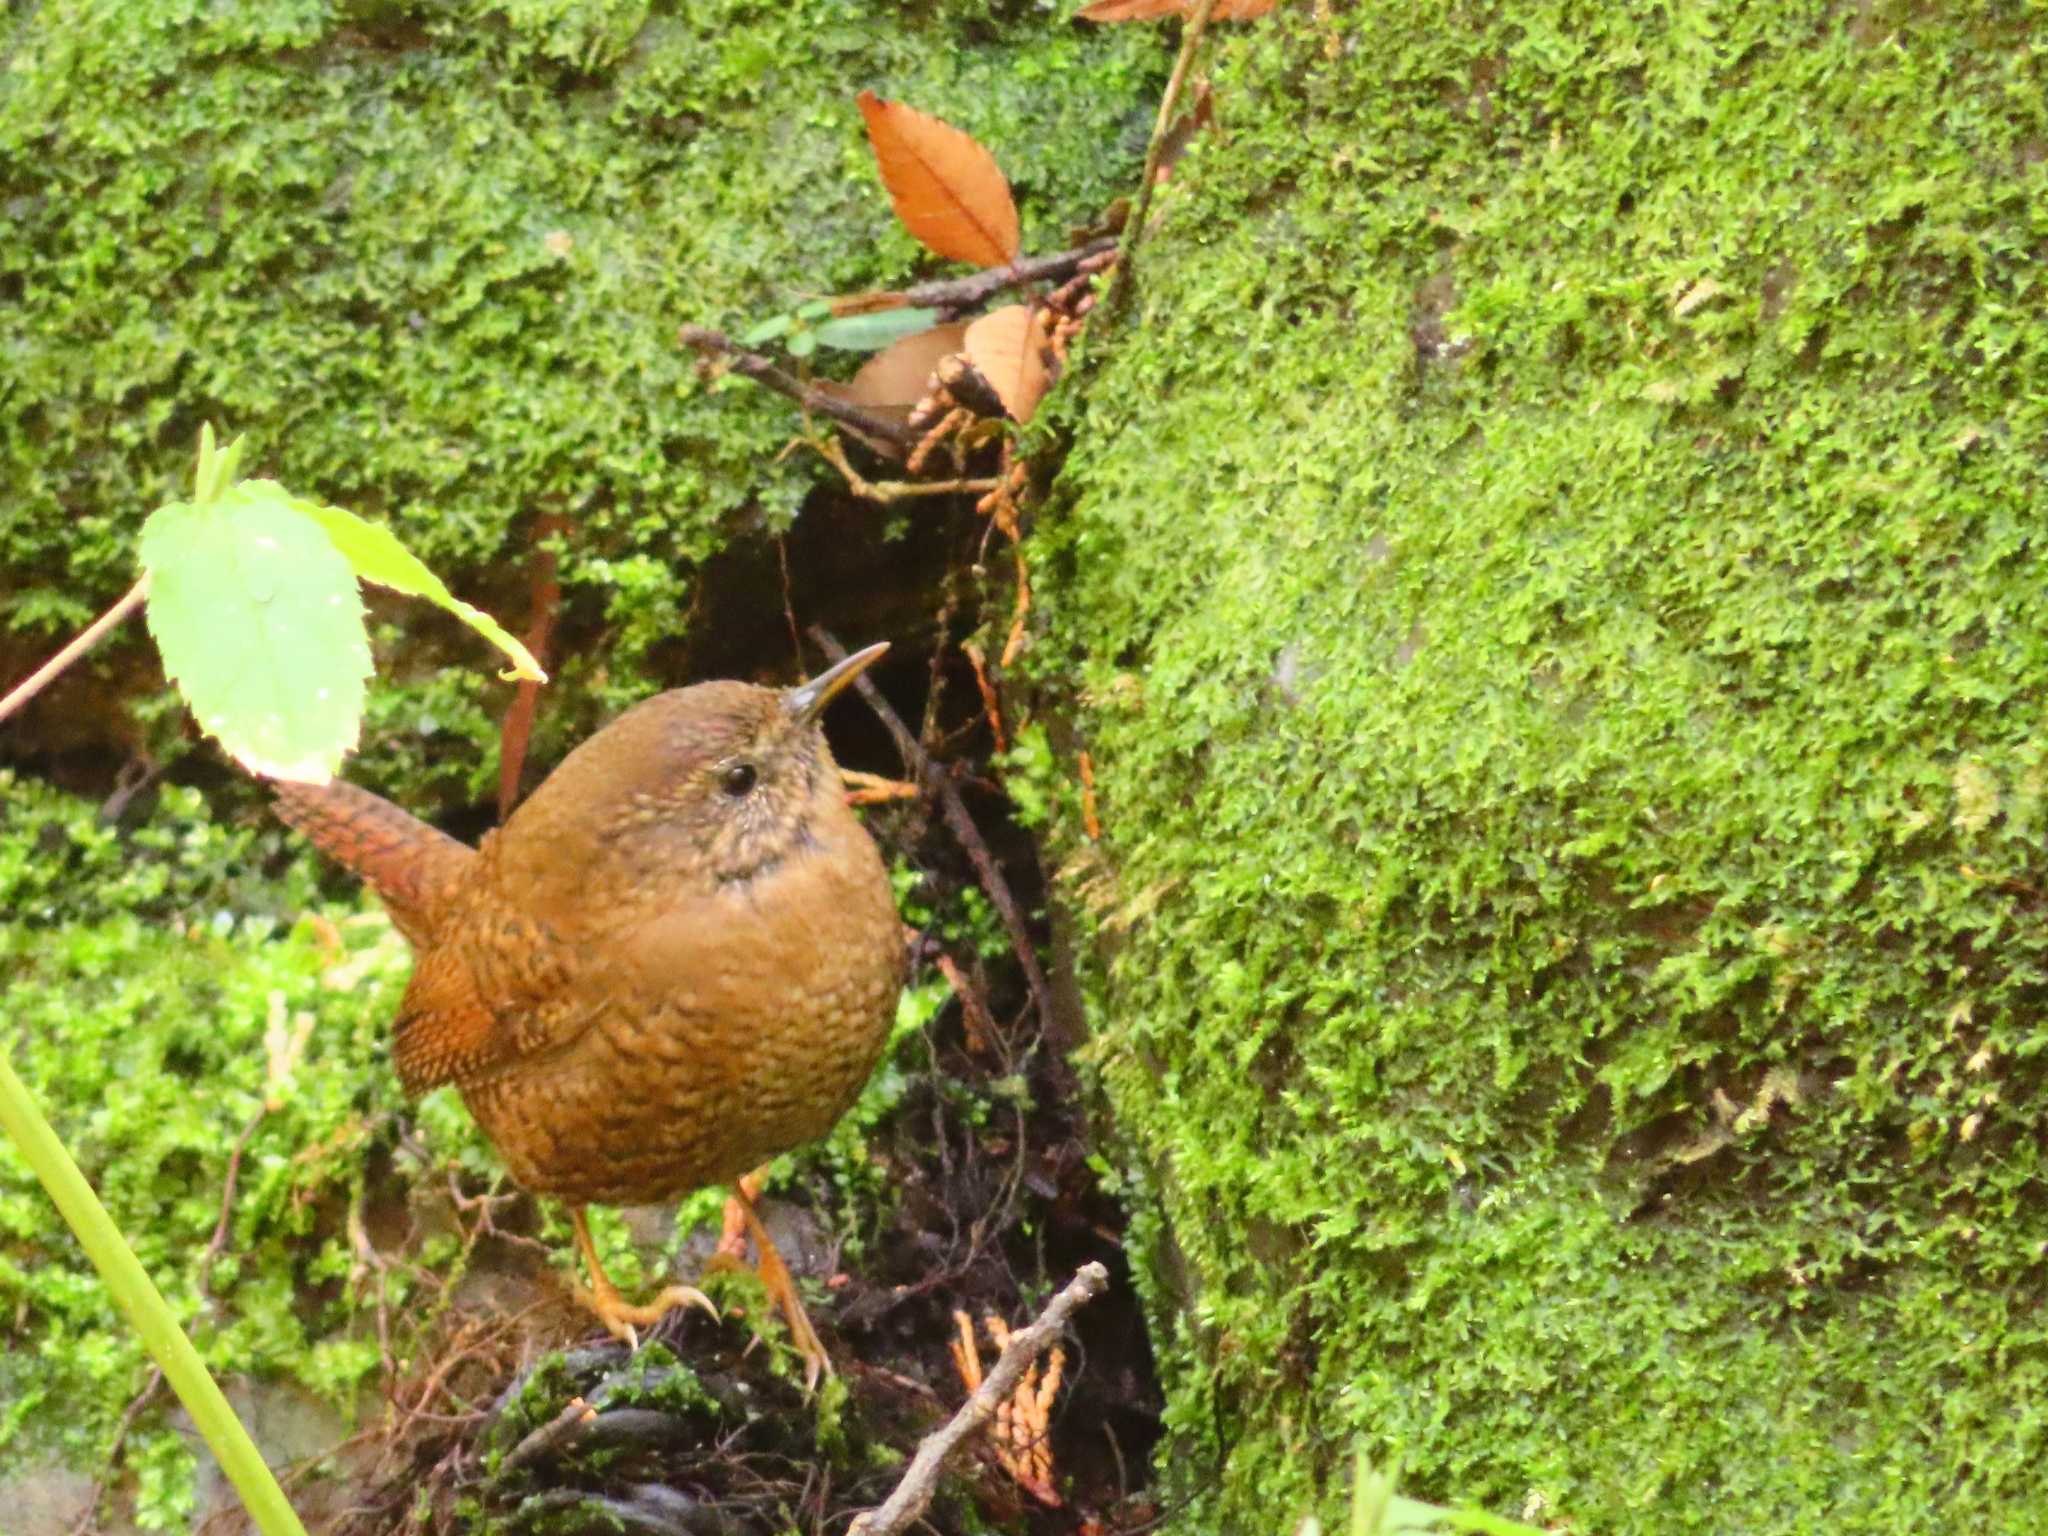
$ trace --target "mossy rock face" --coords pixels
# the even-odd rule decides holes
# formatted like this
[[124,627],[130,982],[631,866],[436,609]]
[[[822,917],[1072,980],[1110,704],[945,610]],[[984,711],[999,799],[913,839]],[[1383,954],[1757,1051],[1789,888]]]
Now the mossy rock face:
[[2048,341],[2048,74],[2024,10],[1757,4],[1653,15],[1620,7],[1307,9],[1218,44],[1215,134],[1181,162],[1123,334],[1100,336],[1056,506],[1032,544],[1042,636],[1032,663],[1094,764],[1101,842],[1064,811],[1065,889],[1079,922],[1095,1072],[1137,1168],[1186,1530],[1276,1530],[1286,1509],[1335,1508],[1353,1438],[1401,1450],[1411,1491],[1611,1532],[1894,1530],[1926,1521],[2005,1528],[2043,1503],[2045,1167],[2048,563],[2042,532]]
[[[776,5],[271,3],[193,13],[189,7],[31,8],[9,23],[0,91],[0,345],[7,359],[0,463],[0,671],[19,672],[133,581],[135,531],[151,509],[186,492],[200,424],[250,436],[245,469],[390,523],[460,593],[523,626],[531,543],[544,513],[566,519],[559,674],[535,753],[544,760],[653,687],[681,680],[701,566],[738,533],[785,527],[823,471],[810,455],[778,456],[799,427],[791,405],[745,386],[717,393],[675,332],[682,321],[740,328],[810,296],[890,285],[943,269],[894,224],[853,101],[862,87],[909,100],[977,134],[1005,167],[1021,204],[1027,250],[1056,250],[1133,178],[1165,53],[1155,33],[1078,26],[1035,9],[948,3],[884,14],[841,0]],[[379,637],[384,684],[373,703],[365,771],[381,784],[446,801],[481,797],[503,697],[474,641],[452,622],[411,616]],[[115,682],[97,693],[81,673],[38,718],[44,738],[107,740],[123,702],[159,684],[138,631],[93,664]],[[136,731],[159,757],[173,745],[168,722]]]

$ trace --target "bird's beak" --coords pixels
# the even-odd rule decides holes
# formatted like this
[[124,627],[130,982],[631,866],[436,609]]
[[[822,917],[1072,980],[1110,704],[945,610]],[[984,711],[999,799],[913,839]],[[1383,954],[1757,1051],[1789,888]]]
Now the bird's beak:
[[807,725],[815,721],[829,702],[864,670],[888,651],[889,643],[879,642],[848,656],[817,676],[784,692],[782,702],[785,712],[797,725]]

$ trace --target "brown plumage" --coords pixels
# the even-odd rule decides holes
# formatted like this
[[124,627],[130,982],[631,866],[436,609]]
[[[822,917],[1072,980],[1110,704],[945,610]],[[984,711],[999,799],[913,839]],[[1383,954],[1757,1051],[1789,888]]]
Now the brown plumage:
[[[887,647],[875,646],[786,693],[730,681],[697,685],[643,701],[576,749],[507,821],[472,850],[369,792],[344,783],[276,785],[279,815],[374,887],[417,956],[394,1032],[394,1061],[409,1092],[453,1082],[522,1187],[569,1201],[592,1276],[591,1305],[617,1335],[698,1293],[672,1286],[652,1308],[625,1307],[597,1267],[580,1206],[655,1201],[740,1176],[780,1152],[824,1134],[857,1096],[886,1037],[904,972],[901,933],[880,853],[848,806],[817,717],[825,702]],[[823,1355],[796,1307],[791,1324],[816,1369]],[[762,1248],[763,1277],[787,1284],[772,1248]]]

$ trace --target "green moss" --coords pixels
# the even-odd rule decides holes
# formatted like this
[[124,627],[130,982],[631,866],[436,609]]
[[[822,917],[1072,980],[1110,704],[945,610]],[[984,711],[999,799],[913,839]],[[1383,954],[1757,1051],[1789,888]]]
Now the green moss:
[[[516,618],[526,610],[525,556],[538,514],[565,513],[563,675],[547,725],[572,740],[672,668],[698,566],[736,531],[788,522],[818,471],[777,454],[794,432],[788,403],[748,390],[709,396],[677,323],[740,324],[808,295],[900,282],[930,267],[892,220],[852,100],[866,86],[949,117],[991,146],[1018,189],[1028,247],[1049,250],[1126,187],[1163,55],[1155,35],[1058,23],[1042,11],[957,3],[880,14],[846,0],[761,5],[270,3],[197,14],[186,4],[53,5],[16,15],[0,80],[0,182],[10,237],[0,244],[0,336],[8,358],[0,504],[0,625],[30,654],[85,620],[134,579],[133,535],[149,510],[183,491],[200,422],[250,434],[247,468],[392,524],[463,595]],[[414,761],[384,761],[378,736],[365,757],[386,784],[436,777],[445,797],[477,795],[502,696],[439,698],[444,662],[482,663],[476,644],[444,619],[408,613],[404,670],[375,713],[394,732],[430,713],[443,734]]]
[[1105,842],[1083,844],[1071,795],[1051,798],[1086,939],[1095,1074],[1128,1141],[1170,1396],[1169,1480],[1194,1529],[1258,1529],[1336,1486],[1354,1433],[1405,1451],[1404,1487],[1617,1532],[1895,1530],[1926,1521],[2039,1529],[2048,1333],[2040,1313],[2048,857],[2041,852],[2048,569],[2039,532],[2048,408],[2037,382],[2048,347],[2048,84],[2027,11],[1736,5],[1682,14],[1537,6],[1305,12],[1218,43],[1219,127],[1183,161],[1125,333],[1100,336],[1060,494],[1031,552],[1042,634],[1031,662],[1095,761]]
[[[252,882],[253,834],[209,823],[195,794],[171,789],[148,821],[120,843],[82,804],[0,774],[0,943],[8,1054],[216,1373],[295,1382],[348,1413],[380,1357],[346,1280],[355,1258],[340,1217],[361,1194],[372,1118],[398,1096],[384,1063],[383,1032],[404,974],[404,946],[381,918],[342,923],[343,952],[279,921],[277,902],[309,888],[309,871],[294,866],[282,882]],[[20,1468],[49,1453],[96,1466],[148,1369],[139,1339],[112,1318],[104,1289],[11,1144],[0,1144],[0,1312],[11,1334],[0,1356],[0,1462]],[[179,1524],[192,1496],[192,1449],[158,1416],[140,1421],[127,1461],[138,1477],[137,1517],[150,1526]],[[230,1151],[269,1098],[274,1105],[247,1137],[223,1256],[199,1273],[220,1213]],[[279,1045],[304,1028],[303,1048],[281,1078]]]

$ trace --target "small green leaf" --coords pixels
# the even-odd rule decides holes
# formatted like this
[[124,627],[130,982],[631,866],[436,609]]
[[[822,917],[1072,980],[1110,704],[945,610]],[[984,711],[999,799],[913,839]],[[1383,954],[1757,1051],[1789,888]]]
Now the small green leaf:
[[817,344],[817,332],[806,330],[792,335],[788,340],[787,349],[791,356],[798,358],[808,357],[814,352]]
[[827,319],[832,313],[832,307],[829,300],[820,299],[805,302],[794,311],[797,318],[804,321],[813,322]]
[[814,335],[819,344],[852,351],[875,351],[904,337],[933,327],[939,317],[939,310],[930,308],[901,308],[845,317],[828,321],[815,328]]
[[204,422],[201,429],[195,480],[194,503],[203,505],[214,501],[235,479],[246,438],[237,438],[224,449],[218,449],[212,425]]
[[[519,678],[545,683],[548,677],[525,646],[486,613],[454,597],[444,583],[384,527],[369,522],[348,511],[301,498],[289,498],[291,508],[316,522],[360,577],[405,594],[424,598],[467,622],[511,659],[515,667],[506,679]],[[272,482],[258,481],[249,484],[270,486]]]
[[139,550],[151,582],[146,618],[169,674],[204,728],[250,769],[275,777],[325,782],[356,742],[370,660],[355,574],[319,525],[298,513],[275,484],[256,480],[226,486],[209,504],[177,503],[158,509],[143,527]]
[[788,333],[794,324],[794,317],[787,313],[776,315],[758,324],[740,336],[741,345],[754,346],[776,339]]

